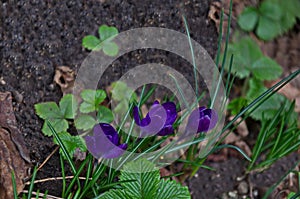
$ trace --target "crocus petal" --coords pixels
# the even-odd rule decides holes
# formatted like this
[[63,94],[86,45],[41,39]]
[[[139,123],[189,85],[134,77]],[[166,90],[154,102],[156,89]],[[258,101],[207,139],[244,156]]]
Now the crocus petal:
[[196,109],[190,114],[189,120],[188,118],[187,128],[186,130],[188,134],[192,133],[200,132],[206,132],[211,129],[214,128],[218,120],[218,118],[217,114],[214,110],[210,109],[206,109],[205,107],[200,107]]
[[165,123],[165,125],[172,125],[175,121],[177,117],[176,107],[175,103],[171,102],[165,102],[167,103],[163,103],[162,105],[165,110],[167,114],[167,119]]
[[165,126],[158,134],[158,135],[163,136],[169,135],[174,133],[174,129],[173,129],[172,125],[167,125],[169,126]]
[[122,144],[118,146],[116,146],[112,149],[109,151],[107,151],[104,155],[103,153],[103,158],[110,159],[119,157],[124,153],[127,148],[127,144]]
[[95,125],[93,130],[94,134],[93,136],[86,136],[85,139],[86,144],[88,149],[93,156],[98,159],[101,158],[114,158],[118,157],[124,153],[124,152],[127,148],[127,144],[123,144],[119,145],[119,137],[115,129],[109,124],[104,123],[100,123],[100,124]]
[[161,135],[167,135],[171,134],[175,131],[172,127],[172,126],[175,121],[177,117],[176,106],[173,102],[167,102],[160,105],[158,101],[155,101],[151,107],[145,118],[141,119],[140,119],[139,115],[139,111],[138,107],[134,107],[133,112],[133,116],[135,121],[138,126],[140,126],[141,132],[141,137],[143,137],[156,134]]

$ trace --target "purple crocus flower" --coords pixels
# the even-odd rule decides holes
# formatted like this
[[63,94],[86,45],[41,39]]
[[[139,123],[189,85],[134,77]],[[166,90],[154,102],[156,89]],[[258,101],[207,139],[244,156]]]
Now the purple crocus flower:
[[109,124],[105,123],[99,123],[94,126],[93,131],[94,135],[92,136],[86,136],[85,139],[86,144],[89,151],[96,159],[103,158],[109,159],[118,157],[122,155],[127,148],[127,144],[119,144],[119,138],[118,134],[114,128]]
[[212,109],[208,109],[204,107],[200,107],[192,111],[192,112],[189,117],[186,129],[186,133],[188,134],[195,133],[206,132],[211,129],[215,127],[218,121],[218,116],[216,112]]
[[173,102],[168,102],[161,104],[157,101],[155,101],[151,107],[148,113],[145,118],[141,119],[139,115],[139,109],[136,105],[133,109],[133,116],[135,121],[138,126],[140,126],[141,132],[141,137],[143,137],[157,134],[158,135],[163,136],[168,135],[174,133],[174,130],[172,126],[175,121],[177,117],[176,106]]

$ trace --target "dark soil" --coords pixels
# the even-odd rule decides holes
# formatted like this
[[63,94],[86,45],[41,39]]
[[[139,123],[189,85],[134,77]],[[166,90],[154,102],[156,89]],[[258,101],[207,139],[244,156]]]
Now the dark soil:
[[[66,65],[77,71],[83,61],[89,52],[82,48],[81,43],[82,38],[89,34],[97,34],[98,27],[103,24],[115,26],[121,31],[142,27],[163,27],[179,31],[184,33],[185,31],[181,16],[185,14],[190,27],[191,37],[199,42],[213,57],[216,51],[217,32],[212,21],[208,20],[209,0],[198,1],[194,0],[190,1],[172,0],[163,2],[150,0],[142,1],[105,1],[87,0],[83,1],[75,0],[52,1],[36,0],[22,0],[18,1],[10,0],[2,0],[0,14],[0,62],[0,91],[12,91],[14,98],[14,108],[18,123],[30,153],[33,165],[40,164],[55,148],[52,142],[52,138],[44,137],[41,132],[42,122],[35,114],[33,104],[46,101],[58,101],[62,95],[60,89],[53,81],[55,68],[62,65]],[[192,73],[186,69],[189,65],[175,56],[153,50],[145,50],[131,53],[117,60],[109,70],[102,81],[104,86],[120,78],[122,74],[135,65],[148,62],[158,62],[174,67],[192,78]],[[58,152],[56,153],[38,173],[37,179],[57,176],[61,176]],[[59,182],[52,182],[35,185],[42,191],[48,189],[50,194],[58,195],[61,186]]]
[[[186,33],[181,17],[183,13],[188,20],[191,36],[205,48],[213,58],[217,47],[217,31],[213,22],[207,18],[211,0],[170,0],[166,1],[150,0],[139,1],[105,0],[63,0],[59,1],[41,0],[2,0],[0,10],[0,91],[12,91],[14,98],[14,108],[16,117],[30,154],[33,165],[41,164],[55,148],[51,138],[45,137],[41,132],[42,122],[34,113],[34,103],[49,101],[58,101],[62,95],[59,86],[54,83],[53,79],[56,67],[65,65],[77,71],[89,52],[82,48],[81,43],[82,38],[89,34],[97,34],[98,27],[103,24],[117,27],[120,32],[139,27],[163,27]],[[189,183],[194,198],[217,198],[228,192],[236,189],[237,184],[236,177],[243,175],[246,162],[240,159],[231,158],[223,163],[213,162],[207,163],[217,171],[200,170],[197,178],[192,179]],[[192,83],[192,73],[190,65],[180,58],[172,54],[156,50],[140,50],[128,54],[116,60],[108,70],[104,78],[100,82],[103,87],[118,79],[128,70],[136,65],[149,62],[160,63],[173,67],[184,74]],[[57,151],[38,173],[37,178],[41,179],[50,177],[61,176],[59,156]],[[41,189],[41,193],[48,189],[50,194],[59,195],[61,185],[59,181],[53,181],[46,183],[35,184],[35,188]],[[253,182],[261,182],[265,177],[254,177]],[[277,178],[269,174],[270,182],[276,182]]]

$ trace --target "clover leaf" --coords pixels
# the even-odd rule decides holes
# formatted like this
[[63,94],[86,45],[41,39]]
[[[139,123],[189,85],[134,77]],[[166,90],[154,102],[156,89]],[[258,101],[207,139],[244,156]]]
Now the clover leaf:
[[45,121],[42,128],[42,132],[47,136],[52,136],[52,133],[48,126],[45,120],[49,120],[51,123],[56,132],[61,133],[59,132],[65,131],[68,129],[69,125],[67,120],[65,119],[74,119],[77,111],[78,105],[73,95],[71,94],[67,94],[60,100],[59,105],[59,106],[54,102],[47,102],[43,103],[35,104],[35,110],[37,114],[40,118],[44,119]]
[[104,90],[96,90],[86,89],[88,90],[83,90],[80,94],[83,100],[82,104],[80,106],[80,112],[85,113],[89,113],[95,111],[96,111],[99,109],[100,105],[104,100],[106,98],[106,94]]
[[109,56],[116,56],[118,53],[119,49],[118,45],[114,42],[112,41],[118,33],[118,32],[117,28],[108,26],[106,25],[101,25],[98,30],[99,38],[95,37],[97,36],[89,35],[85,36],[82,41],[82,45],[89,50],[97,50],[95,51],[103,50],[104,53]]

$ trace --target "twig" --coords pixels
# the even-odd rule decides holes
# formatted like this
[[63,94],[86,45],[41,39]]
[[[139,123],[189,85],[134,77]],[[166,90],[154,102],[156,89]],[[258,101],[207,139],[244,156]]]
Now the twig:
[[[39,183],[50,181],[61,180],[63,180],[63,177],[51,177],[53,178],[48,178],[37,180],[34,181],[34,184]],[[72,179],[75,177],[73,176],[66,176],[65,179]],[[78,177],[78,179],[82,180],[86,180],[86,178],[84,177]],[[30,182],[26,182],[25,185],[30,185]],[[92,178],[90,178],[87,180],[92,180]]]
[[[34,192],[31,193],[36,196],[41,196],[42,197],[46,196],[47,199],[64,199],[59,197],[58,197],[47,194],[40,193]],[[21,192],[25,193],[28,193],[28,190],[24,190]],[[31,199],[36,199],[36,197],[35,197]],[[38,198],[40,199],[40,197]]]
[[38,168],[37,171],[39,171],[47,162],[54,154],[59,148],[59,146],[57,146],[51,153],[43,162]]

